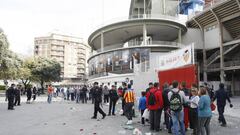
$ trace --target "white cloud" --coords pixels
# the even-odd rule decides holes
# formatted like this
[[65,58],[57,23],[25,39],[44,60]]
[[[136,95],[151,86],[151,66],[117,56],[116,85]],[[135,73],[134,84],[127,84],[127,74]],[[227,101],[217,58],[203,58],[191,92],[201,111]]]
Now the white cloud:
[[57,29],[61,31],[66,32],[66,34],[72,34],[76,36],[81,37],[86,41],[90,33],[96,28],[104,22],[110,22],[107,20],[113,20],[116,18],[127,17],[129,12],[130,0],[66,0],[6,0],[1,2],[0,7],[0,27],[4,30],[8,37],[10,44],[10,49],[18,53],[26,55],[31,55],[32,53],[33,43],[34,37],[46,35],[47,33]]

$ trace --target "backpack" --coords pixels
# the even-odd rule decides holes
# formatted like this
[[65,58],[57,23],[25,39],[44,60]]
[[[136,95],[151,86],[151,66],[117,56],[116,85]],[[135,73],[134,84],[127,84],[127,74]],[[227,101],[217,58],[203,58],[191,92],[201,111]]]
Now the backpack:
[[154,92],[150,92],[149,90],[150,94],[148,102],[149,105],[155,105],[156,103],[156,99],[155,95],[154,95],[157,90]]
[[181,97],[179,93],[180,89],[178,92],[173,92],[172,90],[172,95],[170,99],[170,109],[175,112],[178,112],[182,110],[182,104]]

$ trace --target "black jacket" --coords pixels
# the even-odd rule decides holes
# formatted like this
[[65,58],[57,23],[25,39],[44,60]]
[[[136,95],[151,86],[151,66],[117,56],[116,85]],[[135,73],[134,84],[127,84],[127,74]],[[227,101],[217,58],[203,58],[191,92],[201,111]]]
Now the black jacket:
[[213,101],[215,101],[217,98],[217,105],[220,106],[225,106],[226,105],[226,101],[227,99],[230,104],[231,102],[231,101],[228,94],[225,90],[226,89],[220,89],[216,91]]
[[21,94],[21,90],[19,89],[15,89],[15,97],[20,97]]
[[111,89],[109,92],[110,100],[113,100],[114,101],[118,100],[118,95],[116,90]]
[[168,93],[170,92],[170,89],[166,88],[168,89],[164,89],[162,94],[163,96],[164,107],[165,109],[169,108],[170,104],[168,97]]
[[15,89],[13,87],[9,87],[7,90],[6,95],[8,99],[14,98],[15,94]]
[[102,102],[102,89],[100,87],[96,86],[92,88],[92,92],[93,96],[95,102],[100,103]]

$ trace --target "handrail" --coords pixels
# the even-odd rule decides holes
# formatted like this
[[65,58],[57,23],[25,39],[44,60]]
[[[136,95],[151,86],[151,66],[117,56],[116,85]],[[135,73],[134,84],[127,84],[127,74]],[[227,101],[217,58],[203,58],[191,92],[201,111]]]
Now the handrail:
[[[224,63],[224,67],[229,67],[240,66],[240,59],[235,59],[225,62]],[[210,64],[212,65],[208,66],[208,69],[220,69],[220,63],[216,63],[214,64]]]
[[[211,62],[215,59],[217,59],[220,55],[220,50],[217,50],[215,53],[210,56],[207,60],[207,64],[211,64]],[[224,54],[228,53],[231,49],[236,47],[237,45],[238,47],[238,44],[234,44],[236,45],[225,46],[223,49]]]
[[103,23],[99,25],[95,27],[94,27],[91,33],[92,33],[98,29],[99,29],[105,26],[116,23],[126,21],[132,20],[147,19],[158,19],[169,20],[177,22],[183,24],[181,25],[186,25],[185,23],[187,20],[187,16],[185,15],[179,15],[181,14],[177,15],[177,14],[174,16],[170,15],[154,14],[136,14],[134,15],[121,17],[115,18],[102,22]]

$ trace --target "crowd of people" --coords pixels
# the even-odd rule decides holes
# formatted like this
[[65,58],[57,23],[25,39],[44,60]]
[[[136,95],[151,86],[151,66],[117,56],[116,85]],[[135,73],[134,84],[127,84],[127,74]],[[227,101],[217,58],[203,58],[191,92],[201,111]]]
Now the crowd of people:
[[164,123],[168,132],[174,135],[185,135],[189,128],[193,130],[191,134],[196,135],[210,135],[210,123],[212,115],[212,111],[214,111],[215,107],[214,101],[217,100],[217,105],[219,116],[218,120],[224,128],[227,124],[223,114],[225,106],[227,100],[232,108],[233,106],[230,99],[229,95],[224,88],[224,84],[220,82],[219,89],[215,93],[206,85],[198,87],[193,83],[190,89],[186,88],[186,82],[182,82],[180,85],[178,81],[173,81],[170,86],[167,82],[164,84],[162,89],[160,88],[158,83],[149,83],[149,87],[146,91],[142,92],[142,96],[139,101],[139,108],[141,111],[142,117],[145,113],[149,112],[149,117],[142,118],[142,124],[145,124],[144,119],[149,119],[150,123],[150,130],[158,132],[162,130],[160,127],[161,119],[162,112],[164,112]]
[[[54,87],[50,84],[47,90],[48,96],[47,103],[51,103],[53,97],[59,96],[66,100],[86,103],[89,99],[93,105],[94,103],[94,110],[92,119],[97,119],[98,112],[102,115],[102,120],[107,116],[116,115],[116,102],[121,101],[122,116],[126,116],[127,120],[126,125],[132,125],[136,110],[134,107],[138,101],[138,109],[141,114],[141,124],[149,123],[151,131],[160,132],[163,125],[159,125],[163,122],[166,130],[174,135],[185,135],[188,130],[192,128],[192,135],[210,135],[210,123],[212,116],[212,111],[214,111],[216,107],[219,114],[218,121],[224,128],[227,124],[224,114],[226,103],[227,100],[232,108],[233,107],[229,95],[224,88],[224,83],[219,83],[219,88],[215,93],[205,82],[204,85],[199,87],[195,84],[191,84],[191,88],[187,88],[186,82],[173,81],[171,84],[166,83],[161,86],[157,83],[149,83],[149,87],[144,91],[141,92],[141,96],[137,102],[136,99],[136,94],[131,85],[123,82],[121,86],[117,88],[117,86],[108,84],[106,85],[96,82],[91,86],[84,85],[77,87]],[[13,83],[7,90],[6,94],[9,102],[8,107],[9,110],[14,109],[14,105],[20,105],[21,91],[21,87],[20,85],[16,87]],[[27,103],[30,103],[31,98],[36,99],[37,91],[36,87],[32,88],[30,87],[26,90],[27,96]],[[102,106],[102,102],[109,105],[108,114],[103,111]],[[213,101],[217,100],[216,106]]]
[[[233,106],[230,99],[229,95],[224,88],[224,84],[220,82],[219,89],[214,93],[213,91],[205,82],[203,86],[198,87],[196,84],[192,84],[191,88],[187,88],[186,82],[181,82],[173,81],[171,84],[165,83],[162,88],[159,85],[159,83],[149,83],[149,87],[144,91],[141,92],[141,97],[138,102],[138,109],[141,114],[141,124],[145,125],[147,121],[150,125],[150,130],[156,132],[162,131],[160,123],[162,123],[165,125],[165,129],[170,133],[174,135],[185,135],[188,130],[192,129],[192,135],[210,135],[210,123],[212,116],[212,111],[214,111],[216,107],[214,101],[217,100],[217,105],[219,116],[218,121],[224,128],[227,124],[224,115],[224,109],[226,105],[227,100],[232,108]],[[122,101],[122,108],[123,112],[122,115],[126,116],[127,120],[126,125],[130,125],[133,124],[132,118],[134,117],[135,113],[134,107],[134,103],[136,103],[136,98],[135,93],[130,84],[123,82],[121,86],[116,90],[116,86],[113,85],[110,91],[106,92],[107,87],[100,85],[99,87],[96,81],[91,89],[93,93],[94,105],[94,114],[92,119],[96,119],[98,111],[101,114],[103,119],[106,117],[106,113],[101,108],[102,99],[107,103],[106,97],[110,95],[113,90],[115,96],[111,96],[110,100],[109,115],[115,115],[115,104],[119,97]],[[105,93],[110,93],[109,95]],[[161,121],[163,118],[163,122]]]
[[11,85],[6,91],[6,101],[8,101],[8,110],[14,110],[14,106],[20,106],[21,104],[21,95],[25,94],[26,92],[27,99],[26,103],[30,104],[32,100],[33,103],[36,99],[36,98],[38,91],[36,87],[29,86],[25,91],[23,91],[23,87],[20,85],[11,84]]

